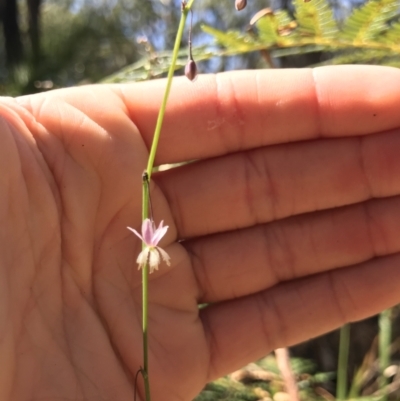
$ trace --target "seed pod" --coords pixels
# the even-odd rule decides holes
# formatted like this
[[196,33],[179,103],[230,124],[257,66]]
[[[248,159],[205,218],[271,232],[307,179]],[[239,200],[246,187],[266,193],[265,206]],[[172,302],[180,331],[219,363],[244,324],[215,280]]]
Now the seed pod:
[[237,11],[241,11],[242,10],[246,7],[247,3],[247,0],[235,0],[235,7]]
[[185,67],[185,75],[189,80],[193,81],[197,76],[197,67],[195,62],[193,59],[189,59]]

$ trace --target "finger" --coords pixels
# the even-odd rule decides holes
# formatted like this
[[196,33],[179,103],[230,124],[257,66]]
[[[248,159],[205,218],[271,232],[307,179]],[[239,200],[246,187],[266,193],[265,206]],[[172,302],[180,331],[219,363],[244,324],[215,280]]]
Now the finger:
[[[210,157],[265,145],[290,142],[320,137],[331,137],[361,135],[392,129],[400,125],[400,114],[397,109],[400,99],[400,70],[393,68],[374,66],[336,66],[313,69],[244,71],[202,76],[193,84],[183,77],[174,79],[157,154],[157,164],[166,163]],[[131,118],[138,127],[146,142],[150,146],[166,82],[162,79],[156,81],[119,87]]]
[[169,202],[181,238],[198,236],[246,227],[304,213],[357,203],[375,197],[393,196],[400,193],[400,157],[400,136],[396,131],[387,133],[362,137],[318,140],[263,148],[235,154],[191,164],[159,174],[155,178]]
[[183,242],[190,256],[200,292],[200,303],[218,302],[245,296],[270,288],[279,283],[367,261],[375,257],[400,252],[400,196],[381,200],[375,200],[364,203],[317,213],[304,215],[268,224]]
[[202,310],[201,315],[206,330],[211,355],[209,381],[219,377],[263,356],[272,350],[280,347],[293,345],[332,330],[346,323],[362,319],[377,313],[400,302],[400,272],[399,268],[400,254],[381,258],[348,268],[332,271],[282,284],[266,291],[232,301],[213,305]]

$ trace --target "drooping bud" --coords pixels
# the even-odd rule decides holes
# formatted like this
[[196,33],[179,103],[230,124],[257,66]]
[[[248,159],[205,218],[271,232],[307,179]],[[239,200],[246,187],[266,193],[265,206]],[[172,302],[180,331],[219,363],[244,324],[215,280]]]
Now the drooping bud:
[[191,58],[190,58],[187,63],[185,67],[185,75],[189,80],[193,81],[197,76],[197,67],[195,61]]
[[241,11],[242,10],[246,7],[247,3],[247,0],[235,0],[235,7],[237,11]]

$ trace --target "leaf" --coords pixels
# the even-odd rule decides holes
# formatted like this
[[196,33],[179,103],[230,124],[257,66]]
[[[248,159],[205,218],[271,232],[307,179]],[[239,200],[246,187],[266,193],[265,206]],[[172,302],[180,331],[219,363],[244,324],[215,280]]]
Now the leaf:
[[395,45],[400,43],[400,22],[396,22],[396,23],[391,24],[389,28],[384,34],[379,37],[380,42],[384,43],[388,45],[394,44]]
[[295,42],[298,35],[296,34],[297,22],[291,18],[287,12],[283,10],[279,10],[276,12],[267,14],[259,19],[255,24],[259,33],[258,40],[270,47],[276,45],[279,47],[285,47]]
[[348,17],[344,24],[340,38],[350,41],[357,42],[367,42],[373,40],[378,36],[389,29],[387,22],[394,17],[395,17],[398,11],[398,0],[370,0],[361,7],[355,10],[350,17]]
[[252,45],[254,44],[254,40],[251,36],[247,34],[243,34],[237,31],[230,31],[224,32],[206,25],[202,25],[202,30],[207,33],[213,36],[217,43],[222,45],[227,48],[234,50],[242,51],[251,51]]
[[[317,65],[361,63],[396,66],[400,68],[400,22],[391,22],[398,14],[398,0],[371,0],[362,7],[355,10],[344,23],[343,28],[339,29],[333,17],[333,13],[326,0],[312,0],[306,3],[302,0],[294,0],[296,8],[296,20],[292,19],[287,12],[280,10],[273,12],[267,9],[260,11],[261,18],[253,20],[253,26],[257,27],[257,32],[245,33],[238,31],[231,31],[225,32],[206,25],[202,26],[203,31],[211,35],[214,39],[223,49],[207,46],[200,48],[193,49],[193,54],[196,61],[206,60],[215,57],[230,56],[267,49],[274,58],[319,51],[332,53],[330,60]],[[154,57],[146,57],[105,80],[109,82],[123,82],[129,80],[142,80],[162,76],[168,69],[171,56],[170,52],[155,53]],[[180,53],[177,68],[182,68],[187,60],[187,48]]]
[[279,39],[278,30],[278,23],[274,15],[271,13],[264,16],[257,21],[256,26],[258,30],[259,34],[259,40],[263,43],[268,47],[270,47],[277,43]]
[[305,3],[304,0],[294,0],[294,4],[296,9],[296,19],[299,26],[299,29],[303,35],[326,38],[334,38],[338,33],[338,28],[334,18],[332,10],[327,0],[313,0]]
[[386,60],[394,55],[386,50],[367,50],[363,49],[359,50],[352,49],[348,49],[335,56],[327,61],[320,63],[314,66],[332,65],[353,64],[382,64],[387,65]]

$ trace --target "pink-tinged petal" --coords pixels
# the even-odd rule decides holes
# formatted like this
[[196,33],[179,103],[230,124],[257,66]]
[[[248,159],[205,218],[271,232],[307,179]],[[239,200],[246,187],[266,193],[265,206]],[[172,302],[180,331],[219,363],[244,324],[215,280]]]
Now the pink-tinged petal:
[[152,245],[152,237],[154,236],[154,232],[153,225],[150,219],[148,219],[148,218],[144,220],[142,224],[142,236],[143,240],[146,245]]
[[160,263],[160,257],[158,252],[154,248],[150,250],[149,257],[149,262],[150,272],[151,274],[154,270],[158,270],[158,267]]
[[157,247],[156,248],[160,253],[162,257],[162,258],[169,267],[170,265],[170,257],[167,252],[162,249],[163,248]]
[[139,265],[138,268],[139,269],[143,268],[145,266],[149,259],[149,253],[151,256],[151,251],[149,247],[145,247],[140,253],[136,261],[138,264]]
[[126,227],[131,231],[138,237],[143,241],[144,241],[142,236],[134,229],[130,227]]
[[157,246],[159,242],[166,233],[169,227],[170,226],[164,226],[163,228],[162,223],[164,222],[161,222],[159,228],[157,228],[152,238],[152,246]]

